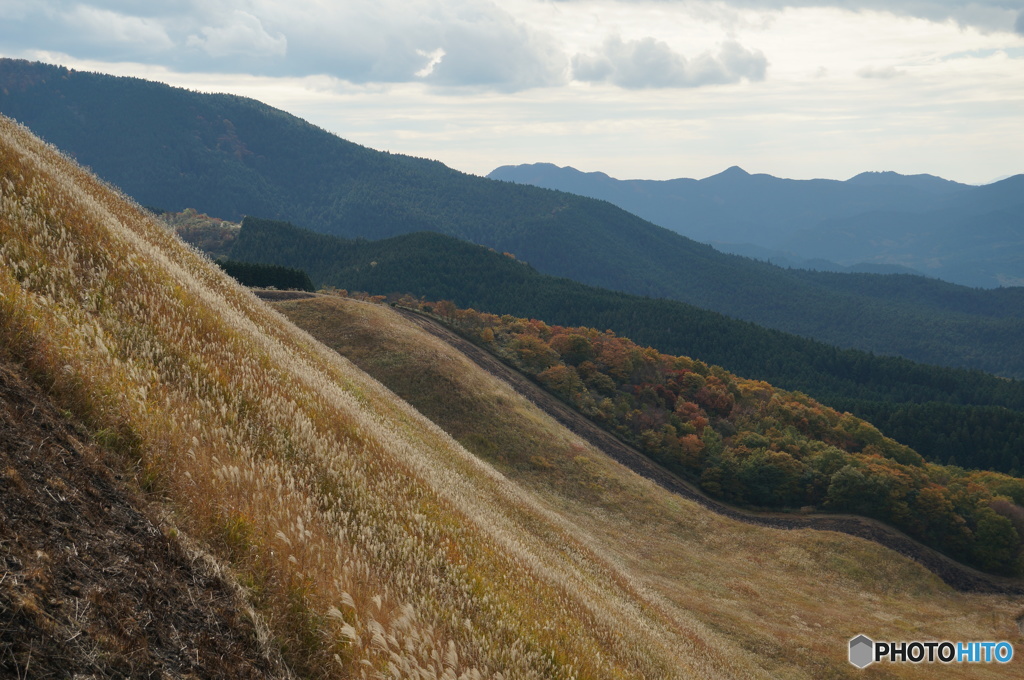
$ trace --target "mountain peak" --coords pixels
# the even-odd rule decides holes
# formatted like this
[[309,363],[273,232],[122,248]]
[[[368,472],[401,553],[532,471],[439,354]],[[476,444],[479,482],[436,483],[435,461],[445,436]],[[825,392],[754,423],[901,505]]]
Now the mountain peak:
[[883,186],[915,188],[933,193],[942,192],[966,188],[968,186],[930,174],[906,175],[892,171],[869,171],[858,174],[845,181],[851,184],[866,186]]
[[[510,181],[550,188],[557,188],[556,184],[566,181],[575,182],[586,177],[602,180],[613,179],[603,172],[585,172],[568,165],[563,167],[547,162],[537,162],[539,163],[500,166],[485,176],[491,179]],[[585,193],[574,187],[570,187],[564,190],[575,190],[579,193]]]
[[933,177],[930,175],[917,175],[919,176],[905,175],[891,170],[889,171],[868,171],[862,172],[846,180],[848,183],[864,185],[876,185],[901,183],[906,183],[913,177]]
[[749,173],[737,165],[734,165],[719,173],[705,178],[701,181],[724,179],[729,180],[737,180],[751,176]]

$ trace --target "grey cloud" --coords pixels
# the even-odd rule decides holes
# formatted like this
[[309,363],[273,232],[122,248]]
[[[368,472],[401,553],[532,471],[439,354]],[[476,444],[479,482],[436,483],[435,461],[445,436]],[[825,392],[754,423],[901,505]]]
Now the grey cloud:
[[509,25],[501,20],[469,26],[461,25],[446,31],[442,45],[444,54],[424,80],[440,86],[494,86],[502,90],[517,90],[537,86],[557,85],[566,82],[567,60],[559,47],[545,37],[533,34],[521,25]]
[[173,48],[174,42],[162,22],[151,17],[124,14],[104,6],[49,0],[39,0],[35,2],[0,2],[0,44],[13,49],[37,49],[65,52],[86,58],[132,59],[144,62],[154,55]]
[[609,37],[598,54],[577,54],[573,59],[573,75],[576,80],[588,82],[606,82],[630,89],[689,87],[737,82],[744,78],[755,81],[764,79],[768,61],[760,50],[749,50],[733,41],[725,43],[717,54],[709,52],[690,60],[674,51],[664,42],[649,38],[627,42],[618,37]]
[[298,17],[279,10],[274,16],[288,37],[289,61],[312,72],[327,73],[356,82],[397,82],[418,81],[444,88],[467,87],[512,91],[564,82],[567,60],[551,39],[530,30],[494,4],[469,0],[453,2],[379,0],[330,8],[329,31],[323,28],[324,18]]
[[[463,86],[511,91],[565,82],[568,60],[549,38],[527,28],[491,0],[351,0],[311,5],[293,0],[173,0],[157,3],[122,0],[27,0],[23,2],[0,0],[0,43],[10,50],[41,50],[65,53],[80,59],[127,60],[160,64],[183,71],[244,72],[275,76],[329,75],[355,83],[422,81],[446,88]],[[444,54],[431,70],[424,70],[431,59],[423,55]]]
[[[963,26],[972,26],[987,31],[1000,31],[1024,33],[1022,0],[723,0],[724,6],[740,9],[779,10],[786,8],[831,7],[852,11],[874,10],[904,16],[910,16],[937,22],[952,20]],[[693,8],[710,6],[709,2],[698,0],[661,0],[666,4],[676,4]],[[558,2],[582,3],[590,0],[554,0]],[[618,0],[626,5],[634,0]]]

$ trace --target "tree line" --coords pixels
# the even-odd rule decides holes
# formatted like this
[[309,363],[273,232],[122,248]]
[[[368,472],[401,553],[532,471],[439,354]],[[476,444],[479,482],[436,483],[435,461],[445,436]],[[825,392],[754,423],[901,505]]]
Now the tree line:
[[499,314],[546,319],[547,323],[608,329],[666,353],[691,356],[739,375],[808,394],[818,401],[875,423],[882,431],[917,450],[930,461],[1017,474],[1023,471],[1019,455],[1024,448],[1024,382],[996,377],[981,371],[930,366],[900,358],[844,349],[734,319],[677,301],[628,295],[541,274],[512,253],[502,253],[439,234],[423,232],[376,241],[341,239],[297,228],[285,223],[246,218],[231,253],[235,259],[273,263],[305,269],[317,286],[331,286],[382,295],[407,294],[432,300],[450,299],[455,305]]

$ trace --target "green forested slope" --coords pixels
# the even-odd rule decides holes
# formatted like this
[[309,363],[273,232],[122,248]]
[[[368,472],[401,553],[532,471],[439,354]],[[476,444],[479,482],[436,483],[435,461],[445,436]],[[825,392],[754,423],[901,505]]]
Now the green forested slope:
[[[201,94],[141,80],[78,72],[30,62],[0,60],[0,111],[17,119],[144,204],[175,211],[189,206],[218,217],[236,219],[245,214],[280,219],[339,236],[379,238],[429,229],[517,255],[542,272],[633,294],[677,299],[767,326],[844,346],[904,356],[925,362],[974,368],[1024,378],[1024,357],[1012,339],[1024,337],[1024,290],[964,309],[922,304],[901,298],[896,290],[866,296],[856,284],[828,283],[746,258],[720,253],[606,203],[561,192],[489,180],[457,172],[437,162],[379,152],[343,140],[293,116],[250,99],[233,96]],[[885,291],[892,281],[882,276],[871,283]]]
[[639,297],[583,285],[570,280],[542,275],[526,264],[487,249],[444,236],[422,232],[380,241],[344,240],[300,229],[284,223],[246,218],[232,252],[233,258],[303,268],[317,284],[381,294],[411,294],[493,313],[544,319],[549,323],[608,329],[666,353],[689,355],[746,377],[764,380],[786,389],[799,390],[837,409],[847,410],[876,424],[884,432],[935,461],[985,469],[1021,471],[1020,453],[1024,448],[1024,382],[998,378],[981,372],[929,366],[894,357],[879,357],[861,351],[841,349],[730,318],[675,301]]

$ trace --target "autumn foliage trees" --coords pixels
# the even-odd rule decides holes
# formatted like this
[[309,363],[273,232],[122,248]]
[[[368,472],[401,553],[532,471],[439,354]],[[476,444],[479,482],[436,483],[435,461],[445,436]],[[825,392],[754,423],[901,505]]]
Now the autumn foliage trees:
[[529,375],[570,404],[664,466],[698,483],[710,495],[740,505],[759,508],[816,510],[858,514],[879,519],[960,560],[993,573],[1024,574],[1021,534],[1024,522],[1024,480],[993,472],[978,472],[927,463],[915,450],[886,437],[868,422],[823,406],[801,393],[779,390],[764,382],[742,379],[718,367],[685,357],[666,355],[606,331],[549,325],[541,321],[462,310],[449,302],[427,303],[405,297],[400,303],[436,316]]

